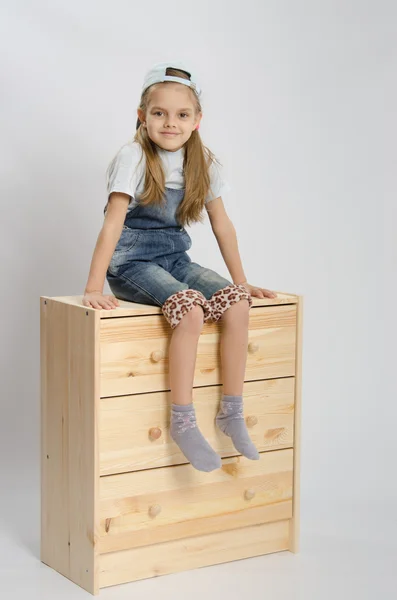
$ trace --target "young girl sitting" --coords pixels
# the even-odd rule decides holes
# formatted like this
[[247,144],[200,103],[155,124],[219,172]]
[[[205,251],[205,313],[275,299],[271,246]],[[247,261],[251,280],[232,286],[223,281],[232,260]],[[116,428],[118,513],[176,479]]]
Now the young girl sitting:
[[[134,139],[121,148],[109,166],[107,174],[108,201],[104,209],[104,223],[97,241],[83,298],[83,305],[99,309],[110,309],[120,306],[117,299],[160,306],[171,328],[169,352],[169,380],[172,397],[170,435],[185,456],[197,470],[208,471],[221,467],[221,459],[204,438],[197,425],[192,394],[198,340],[205,321],[221,321],[221,354],[223,394],[216,420],[217,427],[230,437],[237,451],[251,459],[259,459],[259,454],[248,434],[243,415],[243,386],[247,355],[249,310],[252,304],[252,296],[274,298],[274,292],[247,283],[239,255],[235,229],[225,210],[221,195],[228,187],[223,179],[219,164],[210,150],[203,145],[198,130],[202,114],[200,88],[190,69],[180,62],[156,64],[146,75],[138,111],[137,130]],[[193,262],[187,253],[193,242],[184,227],[203,219],[203,208],[208,212],[211,227],[232,278],[232,282],[210,269]],[[105,275],[114,296],[103,294]]]

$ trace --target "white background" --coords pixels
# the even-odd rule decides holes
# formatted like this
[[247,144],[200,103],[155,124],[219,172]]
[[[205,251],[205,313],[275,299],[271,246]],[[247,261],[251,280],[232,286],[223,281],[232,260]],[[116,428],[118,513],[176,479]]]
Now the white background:
[[[174,598],[190,589],[190,597],[219,597],[211,585],[203,592],[204,577],[217,577],[226,594],[238,598],[241,594],[226,573],[248,579],[243,591],[260,597],[320,599],[351,590],[360,591],[360,597],[393,596],[397,582],[387,560],[396,555],[397,516],[396,378],[396,128],[397,8],[392,1],[313,0],[177,1],[39,1],[3,0],[0,10],[1,78],[1,168],[2,360],[0,445],[1,476],[0,517],[0,581],[16,594],[42,598],[87,596],[81,589],[39,563],[40,423],[39,376],[39,296],[82,295],[106,200],[105,171],[113,155],[135,134],[136,114],[144,73],[156,62],[179,58],[192,66],[203,89],[202,141],[220,158],[232,188],[223,201],[236,228],[246,276],[251,284],[304,296],[301,499],[301,553],[286,560],[280,554],[138,583],[102,592],[103,598],[124,597],[139,589],[139,598],[167,589]],[[193,260],[229,276],[207,219],[191,228]],[[315,590],[313,573],[320,577],[328,570],[327,560],[315,562],[325,549],[333,554],[332,577]],[[368,547],[367,562],[350,568],[352,556]]]

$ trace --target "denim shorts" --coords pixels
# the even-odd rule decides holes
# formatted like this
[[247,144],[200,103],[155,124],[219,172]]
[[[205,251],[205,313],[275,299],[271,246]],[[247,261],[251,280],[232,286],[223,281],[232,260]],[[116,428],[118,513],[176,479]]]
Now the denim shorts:
[[170,296],[179,291],[187,289],[194,289],[200,291],[208,300],[217,291],[233,283],[211,269],[193,262],[187,253],[192,244],[189,234],[183,227],[175,226],[159,227],[150,229],[134,228],[124,224],[122,232],[106,273],[106,278],[110,288],[115,297],[131,302],[161,306]]

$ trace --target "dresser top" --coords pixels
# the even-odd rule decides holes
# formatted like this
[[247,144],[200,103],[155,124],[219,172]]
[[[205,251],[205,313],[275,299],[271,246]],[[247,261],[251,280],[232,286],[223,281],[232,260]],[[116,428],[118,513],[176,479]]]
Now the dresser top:
[[[81,307],[82,310],[90,310],[99,313],[100,318],[127,316],[137,316],[158,314],[162,314],[161,307],[125,301],[119,299],[119,306],[115,309],[96,309],[84,306],[82,303],[82,294],[77,296],[60,296],[54,297],[40,296],[41,301],[50,300]],[[300,296],[281,292],[277,292],[277,298],[262,298],[252,297],[253,302],[252,307],[268,306],[286,304],[297,304]]]

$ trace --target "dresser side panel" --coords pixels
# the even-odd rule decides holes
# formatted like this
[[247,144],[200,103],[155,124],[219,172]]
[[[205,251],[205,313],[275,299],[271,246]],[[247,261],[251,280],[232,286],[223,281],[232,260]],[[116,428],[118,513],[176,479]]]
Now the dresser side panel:
[[68,392],[68,340],[67,313],[64,305],[41,298],[40,303],[41,411],[41,548],[40,555],[41,561],[68,578],[70,574],[69,532],[69,508],[68,504],[69,490],[69,442],[68,429],[69,415]]
[[96,549],[97,500],[99,477],[99,464],[97,442],[97,408],[99,396],[99,368],[97,335],[99,327],[99,315],[94,312],[41,297],[41,490],[41,561],[93,594],[99,594]]

